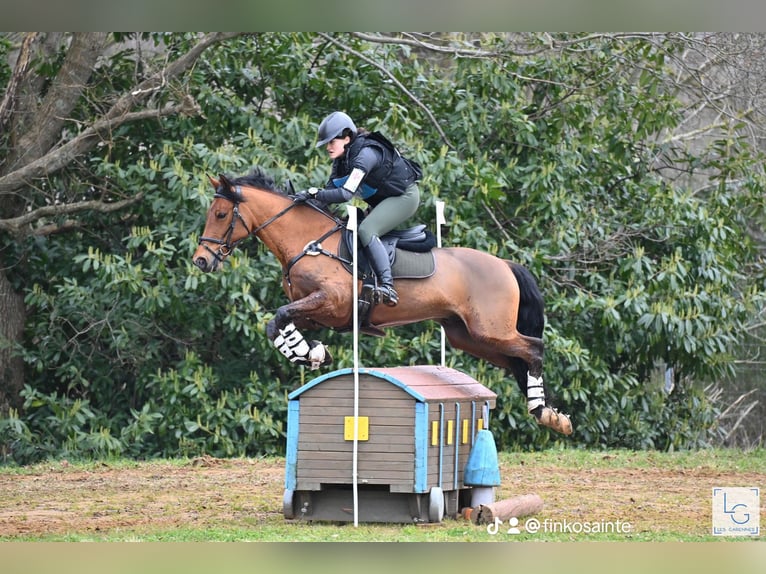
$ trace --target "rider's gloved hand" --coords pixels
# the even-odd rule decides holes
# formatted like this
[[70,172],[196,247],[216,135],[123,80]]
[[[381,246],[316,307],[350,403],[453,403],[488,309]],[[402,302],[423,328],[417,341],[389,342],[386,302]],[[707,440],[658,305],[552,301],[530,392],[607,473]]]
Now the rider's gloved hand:
[[295,203],[303,203],[310,199],[315,198],[317,192],[319,191],[318,188],[313,187],[306,190],[302,190],[295,195],[293,199]]

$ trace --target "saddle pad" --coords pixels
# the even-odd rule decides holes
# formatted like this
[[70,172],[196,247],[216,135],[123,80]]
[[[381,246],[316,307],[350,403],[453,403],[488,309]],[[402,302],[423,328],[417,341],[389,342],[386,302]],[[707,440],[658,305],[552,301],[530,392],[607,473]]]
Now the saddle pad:
[[[392,267],[392,274],[395,279],[421,279],[429,277],[433,275],[435,271],[435,259],[432,251],[424,253],[419,253],[402,250],[397,248],[396,253]],[[339,257],[345,261],[350,261],[352,256],[345,241],[341,241],[339,245]],[[343,264],[347,271],[352,272],[352,266],[344,262]],[[364,274],[364,270],[360,267],[360,275]],[[364,268],[369,269],[366,264]]]

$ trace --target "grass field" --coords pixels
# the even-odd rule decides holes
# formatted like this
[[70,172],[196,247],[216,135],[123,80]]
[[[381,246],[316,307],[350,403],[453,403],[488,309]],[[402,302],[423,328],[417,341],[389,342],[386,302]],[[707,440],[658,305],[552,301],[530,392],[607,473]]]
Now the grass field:
[[[448,519],[439,524],[417,525],[308,523],[285,520],[282,514],[284,459],[220,459],[162,460],[143,462],[120,460],[84,463],[57,461],[26,467],[0,467],[0,541],[150,541],[176,542],[224,541],[293,542],[392,542],[641,541],[670,542],[751,541],[755,538],[712,536],[712,487],[766,487],[766,451],[762,451],[714,450],[672,453],[620,451],[555,450],[537,453],[500,453],[502,484],[497,490],[496,499],[531,493],[541,495],[545,505],[536,518],[541,526],[537,533],[528,532],[522,518],[519,534],[511,534],[501,526],[495,533],[462,519]],[[761,498],[760,521],[766,525],[765,496]]]

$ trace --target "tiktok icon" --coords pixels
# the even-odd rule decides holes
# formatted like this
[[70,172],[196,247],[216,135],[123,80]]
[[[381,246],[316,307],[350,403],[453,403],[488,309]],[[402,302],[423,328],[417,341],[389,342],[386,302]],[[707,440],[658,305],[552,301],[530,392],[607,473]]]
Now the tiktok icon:
[[[502,530],[505,534],[516,535],[521,533],[520,529],[518,528],[519,520],[515,516],[509,519],[507,529],[503,528]],[[503,525],[503,521],[496,516],[492,523],[487,524],[487,533],[494,536],[501,532],[501,526]]]

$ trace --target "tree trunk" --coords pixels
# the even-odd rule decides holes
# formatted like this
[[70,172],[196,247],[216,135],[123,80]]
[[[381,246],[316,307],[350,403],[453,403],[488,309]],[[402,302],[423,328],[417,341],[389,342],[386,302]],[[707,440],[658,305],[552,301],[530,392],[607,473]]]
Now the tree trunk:
[[[8,173],[35,161],[49,153],[61,137],[61,132],[87,85],[93,69],[107,42],[108,33],[74,33],[66,50],[66,56],[60,70],[47,88],[44,94],[38,91],[42,87],[35,84],[40,81],[35,74],[26,73],[26,81],[19,81],[19,93],[14,96],[18,103],[10,126],[14,139],[4,171]],[[53,34],[54,41],[64,42]],[[50,51],[53,46],[45,46],[46,51]]]
[[[31,229],[34,223],[47,217],[89,210],[109,212],[141,199],[141,193],[127,200],[106,202],[80,201],[60,205],[58,197],[41,198],[39,181],[62,170],[75,161],[88,162],[83,158],[104,137],[126,122],[179,113],[200,113],[192,99],[184,96],[175,106],[139,108],[166,87],[167,81],[185,73],[207,48],[240,33],[212,33],[200,37],[196,45],[164,68],[124,92],[105,96],[102,102],[85,102],[94,116],[91,122],[81,122],[66,139],[61,132],[73,119],[77,106],[81,104],[93,72],[110,41],[111,33],[88,33],[27,33],[21,44],[12,75],[0,100],[0,184],[0,219],[12,224],[0,227],[3,241],[6,233],[17,241],[30,233],[47,234],[63,228],[56,224]],[[23,360],[12,355],[23,341],[26,311],[22,295],[14,291],[2,263],[3,250],[0,245],[0,416],[21,403],[19,394],[25,381]],[[32,63],[51,62],[61,54],[65,54],[54,77],[38,73]],[[21,215],[33,217],[17,222]]]
[[[10,127],[9,151],[0,164],[0,177],[42,157],[54,147],[72,110],[77,104],[108,38],[108,33],[85,33],[73,34],[69,43],[63,34],[46,34],[28,33],[22,45],[11,82],[3,100],[1,119]],[[4,270],[0,268],[0,416],[8,412],[9,407],[19,408],[21,401],[19,393],[24,383],[24,365],[22,359],[14,356],[15,347],[22,343],[26,316],[23,296],[15,291]],[[67,52],[60,70],[43,94],[43,77],[32,72],[29,64],[34,54],[44,59],[50,58],[68,42]],[[0,217],[11,218],[23,213],[27,190],[20,186],[21,193],[0,194]]]
[[24,366],[22,358],[14,356],[14,343],[20,343],[23,336],[25,321],[25,309],[23,297],[14,291],[12,286],[6,275],[5,270],[0,269],[0,417],[6,415],[10,407],[18,408],[21,403],[19,394],[24,382]]

